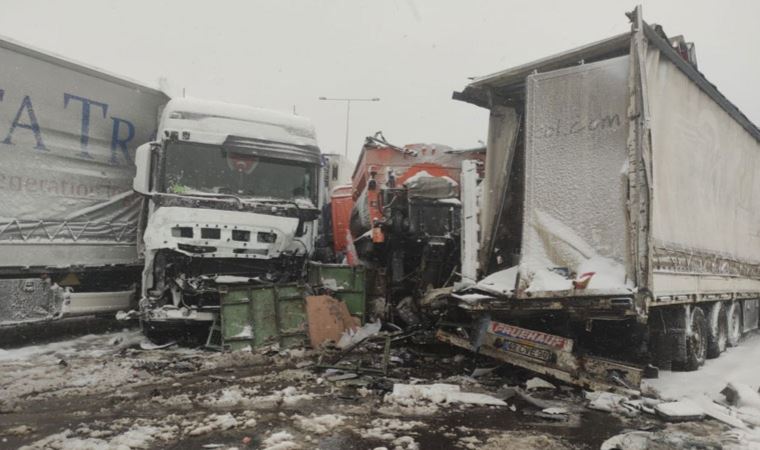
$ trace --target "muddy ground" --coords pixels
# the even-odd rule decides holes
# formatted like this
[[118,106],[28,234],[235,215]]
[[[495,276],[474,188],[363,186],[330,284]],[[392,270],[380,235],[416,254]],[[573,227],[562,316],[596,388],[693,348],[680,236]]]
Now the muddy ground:
[[[649,448],[691,447],[720,448],[733,445],[728,425],[712,420],[669,425],[652,415],[630,411],[605,412],[588,409],[585,393],[568,385],[528,390],[525,386],[533,375],[418,338],[394,343],[388,375],[360,374],[356,377],[318,367],[320,353],[304,349],[225,353],[185,348],[147,349],[138,329],[111,331],[96,327],[93,334],[73,338],[64,331],[56,341],[20,347],[4,334],[5,350],[0,350],[0,448],[113,449],[142,448],[160,449],[225,448],[252,449],[444,449],[567,449],[600,448],[606,440],[627,430],[646,430],[651,438]],[[400,399],[391,394],[394,384],[449,384],[464,392],[486,393],[503,406],[448,402],[434,394]],[[346,358],[354,365],[361,359],[363,367],[382,367],[382,344],[377,342]],[[475,368],[495,368],[477,379],[470,376]],[[31,340],[36,332],[27,331]]]

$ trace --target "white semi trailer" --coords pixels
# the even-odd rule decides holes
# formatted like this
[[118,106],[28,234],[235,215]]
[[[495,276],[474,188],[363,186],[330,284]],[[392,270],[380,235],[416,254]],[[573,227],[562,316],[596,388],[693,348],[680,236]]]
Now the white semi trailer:
[[[455,295],[459,308],[480,319],[468,332],[441,331],[445,340],[580,384],[593,380],[635,385],[641,372],[579,355],[583,352],[692,370],[739,341],[741,334],[757,327],[760,279],[760,130],[697,70],[693,46],[678,38],[668,40],[661,28],[643,22],[639,8],[630,15],[633,31],[473,81],[453,97],[491,110],[487,162],[481,188],[479,221],[466,221],[464,235],[480,234],[478,251],[462,251],[471,275],[476,273],[477,283]],[[476,188],[473,180],[462,187],[465,192]]]
[[37,50],[7,39],[0,40],[0,326],[14,326],[22,323],[46,321],[68,316],[109,313],[128,308],[134,301],[143,263],[137,253],[138,219],[142,199],[132,191],[135,148],[154,137],[160,108],[169,100],[162,92],[81,64]]

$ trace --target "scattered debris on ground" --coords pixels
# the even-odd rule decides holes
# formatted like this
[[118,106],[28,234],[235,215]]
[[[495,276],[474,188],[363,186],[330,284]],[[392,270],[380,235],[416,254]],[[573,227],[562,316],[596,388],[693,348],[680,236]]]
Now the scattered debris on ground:
[[[0,351],[0,367],[7,376],[0,386],[0,410],[7,425],[0,433],[2,447],[36,449],[59,448],[145,448],[332,449],[365,448],[408,449],[446,448],[477,449],[517,448],[556,449],[598,448],[623,450],[645,448],[746,448],[760,444],[758,394],[744,378],[726,382],[707,397],[672,396],[673,391],[658,392],[656,386],[667,386],[670,378],[700,374],[663,372],[638,395],[586,391],[503,365],[494,366],[490,359],[424,340],[421,336],[376,329],[344,350],[326,345],[321,350],[263,348],[258,351],[215,352],[172,346],[156,348],[146,345],[138,330],[85,336],[68,341]],[[752,355],[760,336],[727,353],[729,364],[735,352]]]

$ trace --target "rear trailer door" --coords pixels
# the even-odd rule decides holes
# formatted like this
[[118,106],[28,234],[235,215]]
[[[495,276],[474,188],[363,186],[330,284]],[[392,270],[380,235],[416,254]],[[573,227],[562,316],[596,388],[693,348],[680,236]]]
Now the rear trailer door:
[[626,199],[628,156],[626,143],[628,134],[627,106],[628,102],[629,57],[625,56],[590,64],[528,76],[526,85],[525,208],[518,297],[540,297],[608,295],[629,294],[633,289],[630,273]]

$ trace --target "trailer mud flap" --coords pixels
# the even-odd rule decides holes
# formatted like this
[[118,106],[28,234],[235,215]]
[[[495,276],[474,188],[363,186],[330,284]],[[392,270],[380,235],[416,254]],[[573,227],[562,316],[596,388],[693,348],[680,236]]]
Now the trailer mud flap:
[[567,338],[489,320],[479,320],[467,338],[440,328],[437,333],[437,340],[459,347],[541,374],[587,389],[598,390],[620,389],[638,390],[642,378],[643,370],[633,365],[592,356],[580,356],[573,353],[574,341]]

